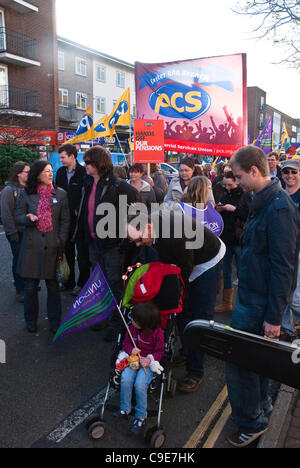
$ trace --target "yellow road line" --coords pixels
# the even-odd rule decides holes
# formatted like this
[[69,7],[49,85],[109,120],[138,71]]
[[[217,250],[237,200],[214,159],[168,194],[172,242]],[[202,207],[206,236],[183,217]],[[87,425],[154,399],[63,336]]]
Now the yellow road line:
[[221,416],[217,422],[207,440],[203,446],[203,448],[214,448],[215,445],[225,425],[231,414],[231,407],[229,403],[224,410]]
[[196,448],[199,442],[203,437],[207,431],[213,420],[228,397],[227,386],[225,386],[218,396],[214,403],[210,408],[190,438],[184,446],[184,448]]

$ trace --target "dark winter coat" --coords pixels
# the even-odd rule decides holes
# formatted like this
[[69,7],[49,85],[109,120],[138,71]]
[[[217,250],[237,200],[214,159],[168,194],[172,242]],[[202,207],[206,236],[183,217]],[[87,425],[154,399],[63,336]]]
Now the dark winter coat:
[[292,300],[292,296],[297,283],[298,260],[300,244],[300,219],[298,211],[291,199],[281,187],[279,180],[275,179],[266,187],[255,195],[251,204],[248,218],[242,240],[242,255],[240,265],[238,294],[240,303],[247,305],[267,305],[264,320],[269,323],[276,326],[280,325],[283,314],[287,306]]
[[68,184],[67,172],[67,168],[63,167],[59,168],[56,175],[56,186],[61,188],[66,191],[68,195],[68,199],[70,214],[70,218],[71,222],[70,227],[70,237],[72,237],[75,229],[77,217],[79,210],[80,202],[82,194],[82,190],[84,185],[84,181],[87,177],[85,168],[77,162],[74,175],[71,178]]
[[248,216],[248,211],[243,207],[242,202],[244,195],[242,188],[238,186],[238,187],[227,192],[222,198],[220,202],[223,205],[230,204],[236,207],[236,211],[232,212],[224,210],[220,212],[224,223],[224,228],[222,233],[220,237],[226,245],[238,245],[240,242],[240,237],[237,231],[239,221],[245,222]]
[[[121,194],[127,196],[127,206],[121,214],[124,227],[123,231],[125,231],[127,209],[128,205],[141,201],[138,191],[125,181],[115,177],[112,171],[111,172],[101,177],[97,185],[95,202],[94,223],[94,232],[97,232],[97,225],[107,214],[97,214],[97,208],[102,204],[114,204],[116,211],[116,236],[108,236],[104,239],[97,239],[99,250],[109,250],[120,245],[125,236],[125,232],[123,232],[123,237],[121,237],[119,222],[120,218],[119,202]],[[78,220],[73,240],[83,239],[89,243],[91,239],[88,222],[88,203],[94,180],[92,177],[87,177],[85,181]]]
[[30,213],[37,216],[38,205],[40,198],[39,194],[28,195],[25,190],[22,191],[17,203],[15,217],[17,223],[26,227],[22,241],[17,270],[20,276],[25,278],[44,279],[55,279],[58,255],[63,252],[65,244],[68,238],[70,222],[70,218],[67,195],[65,191],[59,188],[52,190],[53,197],[51,200],[51,204],[53,231],[44,233],[38,230],[35,223],[33,223],[25,216]]

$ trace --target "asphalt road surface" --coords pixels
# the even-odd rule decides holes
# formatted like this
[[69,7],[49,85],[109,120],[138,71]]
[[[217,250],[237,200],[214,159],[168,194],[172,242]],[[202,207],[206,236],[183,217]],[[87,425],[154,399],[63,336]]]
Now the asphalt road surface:
[[[89,414],[94,412],[101,404],[108,379],[112,346],[103,340],[104,331],[94,332],[87,330],[68,336],[53,344],[46,317],[46,293],[44,283],[41,283],[40,301],[39,330],[37,335],[30,335],[25,328],[23,316],[23,305],[16,302],[11,272],[11,254],[9,245],[0,227],[0,340],[4,340],[6,345],[6,364],[0,364],[0,448],[52,447],[65,448],[131,448],[146,447],[145,443],[129,435],[127,422],[116,420],[109,409],[105,412],[106,430],[104,438],[96,442],[88,438],[84,423]],[[189,395],[177,393],[174,398],[168,397],[163,402],[162,424],[167,436],[165,448],[182,448],[189,439],[212,406],[225,385],[224,363],[207,357],[205,377],[197,392]],[[65,314],[72,303],[73,299],[68,293],[62,293],[63,310]],[[184,376],[184,368],[176,368],[173,377],[179,378]],[[228,324],[229,316],[222,314],[218,320]],[[118,405],[118,394],[114,394],[111,400],[112,404]]]

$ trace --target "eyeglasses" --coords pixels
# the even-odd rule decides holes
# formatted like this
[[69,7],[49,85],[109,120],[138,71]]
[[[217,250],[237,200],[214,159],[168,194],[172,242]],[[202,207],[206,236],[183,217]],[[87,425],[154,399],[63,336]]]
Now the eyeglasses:
[[283,174],[287,175],[291,174],[295,175],[298,174],[299,171],[296,169],[291,169],[285,168],[287,169],[283,169],[282,172]]
[[91,165],[92,163],[92,161],[87,159],[88,160],[84,160],[85,165]]

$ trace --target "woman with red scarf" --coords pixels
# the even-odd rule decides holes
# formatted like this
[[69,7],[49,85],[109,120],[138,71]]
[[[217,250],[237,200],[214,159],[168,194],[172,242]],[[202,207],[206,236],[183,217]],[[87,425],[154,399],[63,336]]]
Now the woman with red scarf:
[[70,218],[66,191],[53,187],[53,170],[48,161],[36,161],[31,168],[26,186],[19,198],[16,209],[15,218],[18,224],[26,227],[22,241],[17,270],[19,275],[23,277],[25,282],[24,291],[24,313],[27,330],[31,333],[36,333],[39,308],[38,293],[39,280],[45,280],[48,294],[47,301],[47,309],[50,328],[51,333],[56,333],[61,319],[61,302],[58,283],[56,277],[57,259],[62,256],[69,231]]

